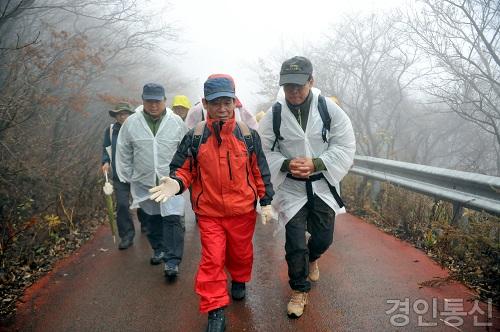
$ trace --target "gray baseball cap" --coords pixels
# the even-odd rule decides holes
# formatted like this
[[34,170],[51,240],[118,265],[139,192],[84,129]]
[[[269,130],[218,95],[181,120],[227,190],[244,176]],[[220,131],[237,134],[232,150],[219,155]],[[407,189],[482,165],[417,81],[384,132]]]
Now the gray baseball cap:
[[146,83],[143,88],[142,99],[145,100],[164,100],[165,96],[165,90],[163,86],[159,84],[155,83]]
[[313,71],[312,63],[307,58],[300,56],[295,56],[283,62],[280,72],[280,76],[279,85],[281,86],[285,84],[292,84],[305,85],[311,76]]

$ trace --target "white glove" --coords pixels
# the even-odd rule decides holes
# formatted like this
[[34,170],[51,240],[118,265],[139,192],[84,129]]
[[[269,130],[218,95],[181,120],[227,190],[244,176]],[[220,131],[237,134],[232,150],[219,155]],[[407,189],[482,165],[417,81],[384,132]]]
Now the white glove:
[[180,189],[179,183],[175,180],[169,177],[164,177],[160,179],[160,185],[154,187],[149,190],[151,194],[150,199],[160,203],[161,202],[165,202],[171,197],[178,193]]
[[271,205],[261,206],[261,216],[262,224],[265,225],[273,218],[272,213],[272,207]]

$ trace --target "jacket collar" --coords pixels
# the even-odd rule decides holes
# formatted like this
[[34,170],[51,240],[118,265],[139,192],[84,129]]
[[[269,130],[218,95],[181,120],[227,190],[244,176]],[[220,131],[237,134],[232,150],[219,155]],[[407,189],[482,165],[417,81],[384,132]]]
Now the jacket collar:
[[143,113],[145,118],[148,122],[154,122],[161,121],[165,116],[167,112],[166,109],[161,113],[159,118],[154,118],[148,113],[143,109]]
[[218,131],[222,134],[232,134],[233,131],[235,127],[236,122],[235,117],[233,112],[233,117],[230,119],[223,122],[222,128],[220,128],[222,123],[221,121],[214,119],[208,118],[207,120],[207,124],[208,128],[213,132],[216,125],[219,129]]

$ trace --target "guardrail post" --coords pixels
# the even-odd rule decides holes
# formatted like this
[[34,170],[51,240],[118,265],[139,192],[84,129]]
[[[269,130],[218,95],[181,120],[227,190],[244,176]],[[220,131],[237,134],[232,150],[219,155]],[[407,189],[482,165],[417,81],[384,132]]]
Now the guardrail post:
[[359,200],[364,202],[366,198],[367,192],[367,187],[369,179],[365,176],[362,176],[362,181],[358,184],[357,191],[357,196]]
[[371,185],[370,195],[372,202],[376,202],[376,201],[381,190],[381,185],[380,181],[372,180],[371,179],[372,187]]
[[455,226],[459,226],[459,220],[462,218],[464,209],[462,204],[455,202],[453,204],[453,214],[451,222],[451,224]]

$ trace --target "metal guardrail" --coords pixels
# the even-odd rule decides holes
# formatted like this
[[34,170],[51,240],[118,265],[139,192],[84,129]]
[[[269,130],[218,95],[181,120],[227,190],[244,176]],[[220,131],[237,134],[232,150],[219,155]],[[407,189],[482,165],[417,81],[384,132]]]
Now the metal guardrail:
[[422,165],[364,156],[356,156],[354,162],[351,172],[358,175],[365,176],[371,179],[388,182],[408,189],[417,192],[453,203],[457,212],[465,207],[480,211],[485,211],[496,215],[500,215],[500,177],[489,176]]

